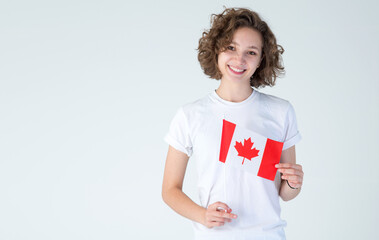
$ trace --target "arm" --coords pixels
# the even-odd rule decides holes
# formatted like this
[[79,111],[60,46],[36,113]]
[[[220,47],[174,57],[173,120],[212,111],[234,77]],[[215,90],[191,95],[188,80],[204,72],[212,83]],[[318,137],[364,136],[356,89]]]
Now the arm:
[[[283,201],[288,201],[296,197],[300,192],[303,180],[303,176],[304,174],[302,170],[302,166],[296,163],[296,159],[295,146],[293,146],[283,151],[281,156],[280,163],[276,165],[276,166],[281,174],[282,179],[279,194]],[[298,189],[293,189],[288,186],[289,183],[293,188],[297,188]],[[286,181],[286,180],[288,180],[288,185]]]
[[210,228],[215,226],[219,226],[223,225],[225,221],[231,221],[227,219],[236,218],[236,215],[229,212],[224,212],[217,209],[220,207],[229,210],[229,208],[226,204],[219,202],[209,205],[207,209],[200,206],[191,200],[182,190],[183,182],[188,161],[188,156],[182,152],[177,150],[169,145],[164,174],[162,189],[162,197],[165,203],[171,207],[175,211],[179,214],[189,219],[200,223]]

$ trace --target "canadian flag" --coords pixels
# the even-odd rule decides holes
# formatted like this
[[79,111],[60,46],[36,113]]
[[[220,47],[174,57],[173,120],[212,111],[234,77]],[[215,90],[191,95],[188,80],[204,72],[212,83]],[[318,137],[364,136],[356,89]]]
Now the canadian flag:
[[224,119],[223,124],[219,159],[219,161],[226,164],[230,164],[233,166],[249,172],[260,177],[274,181],[277,169],[274,165],[280,162],[280,158],[283,146],[283,142],[279,142],[265,137],[247,129],[240,127],[235,124]]

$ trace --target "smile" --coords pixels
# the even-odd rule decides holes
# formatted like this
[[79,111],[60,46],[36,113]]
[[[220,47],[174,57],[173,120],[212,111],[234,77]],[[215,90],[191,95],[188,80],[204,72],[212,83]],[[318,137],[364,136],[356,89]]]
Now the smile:
[[228,68],[234,73],[237,74],[241,74],[247,70],[245,69],[240,69],[233,67],[229,65],[228,64]]

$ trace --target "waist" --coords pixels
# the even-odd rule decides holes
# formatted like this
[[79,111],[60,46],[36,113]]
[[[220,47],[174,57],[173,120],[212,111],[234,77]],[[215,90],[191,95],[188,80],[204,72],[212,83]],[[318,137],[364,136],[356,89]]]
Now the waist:
[[198,223],[194,223],[194,232],[196,240],[213,240],[233,239],[258,240],[262,239],[267,240],[284,240],[285,238],[284,228],[286,225],[286,221],[282,220],[273,223],[256,226],[250,226],[240,227],[237,225],[232,226],[228,223],[221,227],[217,227],[210,229]]

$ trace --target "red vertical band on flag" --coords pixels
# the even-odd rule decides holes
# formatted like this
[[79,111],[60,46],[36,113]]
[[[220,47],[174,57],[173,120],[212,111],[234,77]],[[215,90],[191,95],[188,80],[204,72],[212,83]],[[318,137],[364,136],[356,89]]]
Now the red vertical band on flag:
[[283,146],[284,143],[282,142],[275,141],[267,138],[266,144],[262,159],[258,173],[258,176],[274,181],[277,169],[276,167],[275,169],[275,164],[279,163]]
[[229,122],[224,119],[223,118],[223,123],[221,141],[221,145],[220,150],[219,161],[225,163],[228,152],[231,142],[234,132],[236,125],[236,124]]

